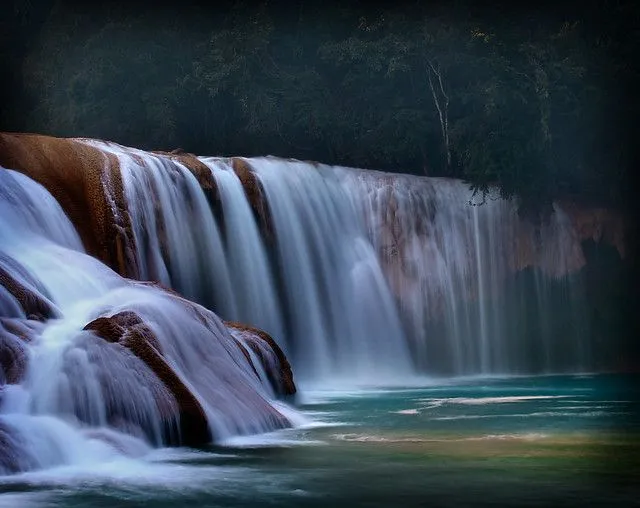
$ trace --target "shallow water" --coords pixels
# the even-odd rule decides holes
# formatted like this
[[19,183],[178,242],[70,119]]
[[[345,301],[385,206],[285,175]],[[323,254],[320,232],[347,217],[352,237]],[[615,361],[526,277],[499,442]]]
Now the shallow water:
[[232,439],[223,445],[200,450],[182,449],[157,449],[142,459],[120,459],[87,468],[69,467],[0,478],[0,507],[104,507],[259,506],[529,506],[533,505],[592,506],[640,506],[640,442],[636,380],[628,376],[601,375],[597,376],[549,376],[532,378],[480,379],[426,382],[425,386],[400,389],[372,389],[346,392],[318,391],[304,394],[300,407],[312,422],[296,429],[260,436]]

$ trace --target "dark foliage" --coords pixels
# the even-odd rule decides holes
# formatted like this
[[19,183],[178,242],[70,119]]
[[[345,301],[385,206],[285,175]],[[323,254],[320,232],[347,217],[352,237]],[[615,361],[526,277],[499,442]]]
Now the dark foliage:
[[275,155],[393,171],[465,178],[481,191],[496,183],[505,196],[520,195],[524,209],[543,210],[550,199],[565,196],[613,206],[626,199],[639,109],[633,91],[638,83],[638,9],[633,1],[557,2],[548,7],[515,8],[506,4],[480,8],[477,2],[330,3],[310,0],[293,3],[227,1],[210,7],[188,2],[165,4],[72,2],[68,0],[10,0],[0,21],[4,95],[0,129],[34,131],[62,136],[92,136],[149,149],[180,148],[202,154]]

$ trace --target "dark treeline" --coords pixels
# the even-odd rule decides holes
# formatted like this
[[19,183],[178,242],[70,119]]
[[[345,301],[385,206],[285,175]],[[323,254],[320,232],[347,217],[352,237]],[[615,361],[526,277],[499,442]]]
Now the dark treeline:
[[204,155],[274,155],[392,171],[465,178],[480,189],[497,182],[505,195],[521,195],[524,204],[546,204],[549,199],[566,195],[609,205],[619,203],[627,187],[639,101],[630,92],[637,85],[638,9],[633,1],[554,2],[553,7],[512,8],[493,3],[491,9],[470,1],[393,3],[304,1],[294,2],[217,2],[214,9],[187,2],[170,5],[108,2],[99,5],[61,0],[14,0],[5,5],[0,27],[6,90],[0,128],[68,136],[98,137],[148,149],[180,148]]

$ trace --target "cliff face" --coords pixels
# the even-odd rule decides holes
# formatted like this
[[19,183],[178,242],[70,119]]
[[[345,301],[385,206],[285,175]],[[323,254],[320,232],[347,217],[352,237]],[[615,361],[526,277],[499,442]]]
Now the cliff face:
[[627,226],[623,217],[619,212],[599,207],[587,207],[561,200],[558,204],[559,208],[569,217],[572,227],[580,241],[592,240],[597,243],[602,242],[615,248],[622,259],[626,257],[625,236],[625,228]]

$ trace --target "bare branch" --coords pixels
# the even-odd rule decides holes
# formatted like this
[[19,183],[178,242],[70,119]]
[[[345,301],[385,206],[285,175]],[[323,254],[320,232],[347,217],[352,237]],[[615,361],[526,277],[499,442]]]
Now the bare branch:
[[[436,68],[431,60],[427,60],[427,75],[434,102],[437,109],[440,121],[443,140],[446,156],[446,162],[448,169],[451,165],[451,154],[449,141],[448,122],[448,112],[449,98],[445,91],[442,76],[442,74],[439,69],[439,66]],[[438,78],[439,94],[437,92],[431,75],[432,73]]]

